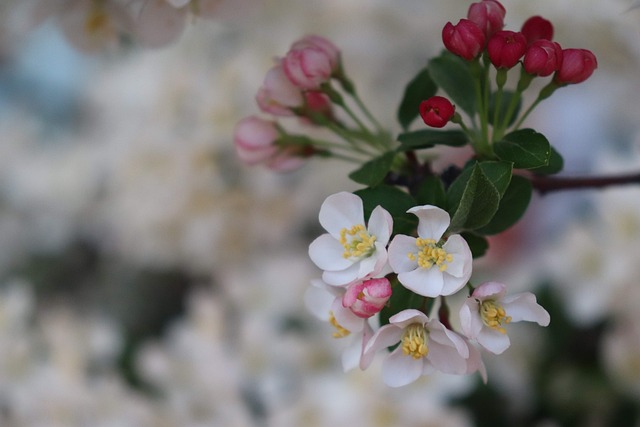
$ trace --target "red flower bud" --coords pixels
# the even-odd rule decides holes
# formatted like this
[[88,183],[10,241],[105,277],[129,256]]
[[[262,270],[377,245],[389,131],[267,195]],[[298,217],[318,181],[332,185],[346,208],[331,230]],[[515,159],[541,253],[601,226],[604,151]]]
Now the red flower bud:
[[589,78],[593,72],[597,67],[597,60],[595,56],[591,51],[584,49],[564,49],[562,63],[555,75],[554,81],[559,84],[573,84],[582,82]]
[[449,22],[444,27],[442,33],[443,42],[446,48],[451,52],[467,60],[471,60],[478,56],[485,44],[486,38],[483,32],[478,25],[471,21],[466,19],[461,19],[455,26]]
[[526,38],[520,33],[506,30],[502,30],[495,33],[489,40],[487,47],[489,57],[493,65],[497,68],[512,68],[519,60],[525,52],[527,45]]
[[448,123],[455,113],[455,108],[448,99],[440,96],[434,96],[421,102],[419,109],[420,114],[425,124],[432,127],[439,128],[443,127]]
[[503,5],[496,0],[484,0],[480,2],[472,3],[469,8],[467,16],[468,19],[478,25],[478,26],[484,33],[487,38],[504,27],[504,19],[506,11]]
[[523,64],[525,71],[530,74],[543,77],[547,76],[558,70],[562,64],[563,52],[559,44],[549,40],[541,39],[532,43],[528,48],[524,55]]
[[522,27],[521,32],[525,37],[528,44],[530,44],[537,40],[543,39],[546,40],[552,40],[554,31],[552,23],[540,16],[534,16],[526,20]]

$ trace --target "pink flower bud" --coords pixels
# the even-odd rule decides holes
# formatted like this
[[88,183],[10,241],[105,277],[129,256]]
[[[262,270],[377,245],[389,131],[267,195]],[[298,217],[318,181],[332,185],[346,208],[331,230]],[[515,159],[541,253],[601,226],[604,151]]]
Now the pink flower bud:
[[308,91],[304,94],[306,102],[305,106],[306,108],[306,116],[320,115],[330,120],[334,119],[333,118],[333,111],[331,102],[328,96],[324,93],[320,91]]
[[467,16],[468,19],[478,25],[478,26],[484,33],[487,38],[504,27],[504,19],[506,11],[503,5],[496,0],[484,0],[480,2],[472,3],[469,8]]
[[355,282],[349,285],[342,299],[343,306],[350,309],[356,316],[363,318],[368,318],[380,312],[390,297],[392,293],[391,285],[388,279],[384,278],[378,278]]
[[562,63],[555,75],[554,79],[557,84],[573,84],[582,82],[589,78],[597,67],[597,60],[595,56],[591,51],[584,49],[564,49]]
[[562,49],[558,43],[544,39],[540,39],[535,41],[528,47],[523,60],[523,65],[526,72],[533,75],[544,77],[553,73],[559,69],[562,63],[563,54]]
[[273,156],[274,156],[278,149],[275,142],[280,136],[274,122],[268,121],[255,116],[249,116],[239,121],[234,132],[234,142],[237,154],[242,161],[249,165],[255,165],[266,161]]
[[552,40],[554,31],[552,23],[540,16],[533,16],[526,20],[522,27],[521,32],[525,37],[528,44],[530,44],[537,40],[543,39],[546,40]]
[[502,30],[495,33],[489,40],[487,47],[489,57],[493,65],[497,68],[504,68],[509,69],[516,65],[525,52],[527,45],[526,38],[520,33],[506,30]]
[[419,107],[419,111],[424,123],[431,127],[440,128],[446,125],[453,116],[455,112],[455,108],[448,99],[440,96],[434,96],[426,100],[422,101]]
[[444,27],[442,31],[442,37],[445,47],[451,52],[467,60],[471,60],[477,57],[484,47],[486,39],[484,33],[477,24],[467,19],[461,19],[455,26],[449,22]]
[[313,147],[308,147],[292,145],[281,147],[275,143],[282,137],[274,122],[265,120],[255,116],[250,116],[241,120],[236,126],[234,133],[234,142],[237,154],[241,161],[249,165],[265,164],[269,169],[281,172],[291,171],[300,167],[305,162],[305,158],[313,154]]
[[318,90],[321,84],[327,82],[339,65],[339,59],[340,53],[338,48],[328,40],[319,36],[308,36],[294,43],[282,61],[283,69],[290,81],[296,86],[302,89]]
[[270,68],[266,75],[263,84],[258,91],[256,96],[256,100],[259,107],[263,112],[277,116],[290,116],[294,115],[293,108],[301,107],[304,103],[303,95],[300,89],[291,83],[285,74],[280,64]]

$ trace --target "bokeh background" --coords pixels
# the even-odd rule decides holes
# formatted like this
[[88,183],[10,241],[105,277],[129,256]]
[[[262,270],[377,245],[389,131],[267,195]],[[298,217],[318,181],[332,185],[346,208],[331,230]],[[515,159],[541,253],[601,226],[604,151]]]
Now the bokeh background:
[[[640,418],[640,186],[537,195],[524,219],[515,228],[492,240],[489,253],[475,268],[475,281],[499,279],[515,291],[534,291],[553,318],[548,328],[512,325],[512,347],[502,356],[484,355],[490,381],[484,386],[478,377],[431,376],[398,390],[383,386],[377,362],[368,371],[343,373],[340,364],[341,343],[331,337],[330,327],[312,317],[305,308],[302,295],[319,272],[306,257],[308,243],[322,231],[316,219],[320,204],[328,194],[359,188],[346,178],[351,166],[335,161],[316,160],[287,175],[242,165],[235,157],[232,133],[237,120],[259,111],[253,98],[274,58],[285,53],[292,42],[311,32],[328,37],[341,48],[346,69],[369,107],[384,125],[396,133],[395,111],[407,81],[441,48],[441,26],[464,16],[470,2],[443,0],[247,0],[233,13],[207,19],[190,17],[182,35],[157,48],[128,37],[105,49],[82,51],[64,31],[65,7],[35,23],[31,12],[34,1],[3,0],[0,6],[0,427],[235,426],[639,426]],[[586,47],[596,54],[600,67],[586,83],[559,90],[530,116],[528,124],[547,136],[565,158],[565,175],[614,174],[640,170],[640,9],[629,9],[632,0],[505,0],[507,29],[518,29],[530,15],[541,15],[555,23],[555,39],[565,47]],[[442,157],[455,160],[459,153],[452,149]]]

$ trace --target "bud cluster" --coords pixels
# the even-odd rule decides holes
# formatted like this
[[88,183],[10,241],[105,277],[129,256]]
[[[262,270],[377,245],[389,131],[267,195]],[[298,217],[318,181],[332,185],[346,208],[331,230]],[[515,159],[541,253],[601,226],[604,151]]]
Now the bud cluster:
[[[593,53],[586,49],[562,48],[559,43],[552,41],[554,30],[551,22],[540,16],[534,16],[526,20],[519,31],[504,29],[505,7],[497,0],[483,0],[470,5],[466,18],[460,19],[457,24],[447,23],[442,30],[443,44],[448,51],[468,62],[472,74],[476,79],[476,110],[479,116],[480,129],[468,130],[457,115],[440,116],[448,120],[434,120],[434,115],[430,110],[420,111],[425,124],[434,127],[442,127],[450,119],[461,124],[471,140],[477,153],[486,156],[492,156],[492,143],[500,140],[509,125],[515,121],[515,113],[523,91],[527,89],[533,78],[552,76],[551,80],[531,106],[516,123],[515,131],[530,112],[544,99],[559,87],[583,82],[597,69],[597,61]],[[520,80],[508,104],[503,95],[508,71],[521,64]],[[495,69],[496,92],[491,92],[491,67]],[[493,126],[493,135],[489,135],[489,126]],[[489,103],[490,99],[494,101],[492,112]],[[430,102],[445,103],[439,99]],[[474,124],[475,118],[471,117]]]
[[[360,100],[351,81],[347,78],[342,64],[340,50],[328,39],[315,35],[309,35],[293,43],[287,53],[281,58],[277,58],[272,68],[267,71],[265,78],[255,97],[259,110],[273,117],[266,120],[253,115],[250,120],[240,120],[235,131],[235,146],[241,160],[249,164],[261,163],[276,171],[289,171],[302,165],[306,159],[313,155],[338,158],[358,162],[374,156],[389,147],[390,138]],[[287,132],[281,124],[274,122],[274,118],[282,119],[294,117],[307,126],[328,128],[343,142],[325,141],[311,138],[305,135],[295,135]],[[246,161],[255,158],[252,151],[247,152],[247,148],[262,144],[265,156],[257,162]],[[375,129],[370,129],[360,117],[347,103],[344,95],[349,96],[362,113]],[[337,117],[336,106],[348,116],[349,124]],[[255,136],[251,143],[245,139],[250,134]],[[260,128],[252,126],[256,122],[262,122]],[[337,83],[341,91],[332,84]],[[286,163],[282,158],[290,158]],[[251,126],[251,130],[244,129]]]

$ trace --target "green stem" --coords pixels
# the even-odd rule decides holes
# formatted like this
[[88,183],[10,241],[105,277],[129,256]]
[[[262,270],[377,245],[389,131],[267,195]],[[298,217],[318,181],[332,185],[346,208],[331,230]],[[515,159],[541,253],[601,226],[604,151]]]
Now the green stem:
[[501,123],[494,134],[494,141],[500,140],[508,127],[517,106],[522,98],[522,94],[529,86],[534,76],[526,72],[522,66],[519,81],[515,92],[511,99],[504,117]]
[[548,98],[559,86],[552,81],[549,84],[542,88],[537,98],[518,121],[514,127],[514,130],[517,130],[528,116],[539,103],[544,100]]
[[350,146],[353,150],[358,152],[369,156],[373,156],[375,154],[365,148],[368,146],[362,146],[358,140],[352,136],[352,132],[347,129],[336,123],[327,123],[326,125],[328,129],[329,129],[337,135],[345,140]]

